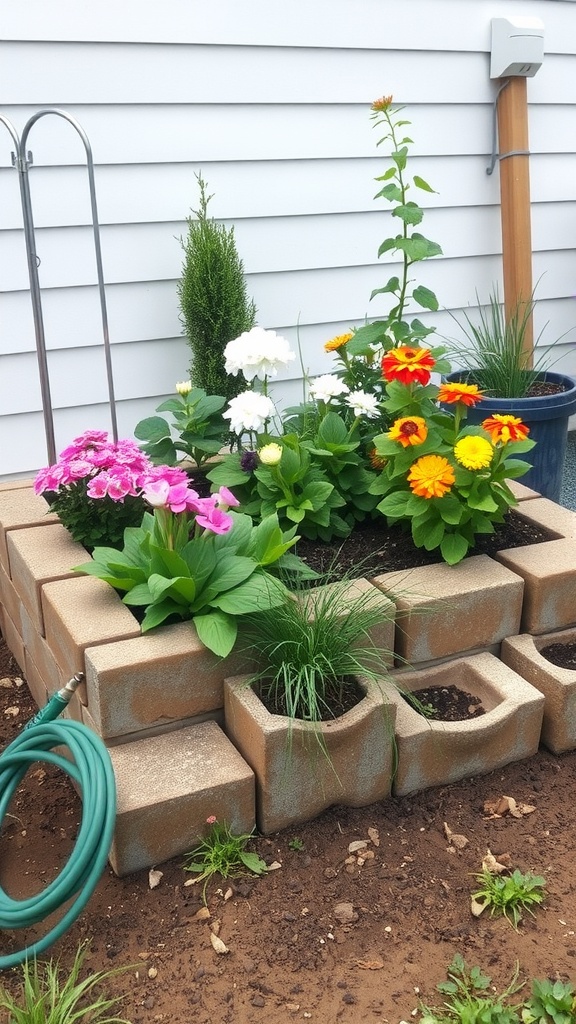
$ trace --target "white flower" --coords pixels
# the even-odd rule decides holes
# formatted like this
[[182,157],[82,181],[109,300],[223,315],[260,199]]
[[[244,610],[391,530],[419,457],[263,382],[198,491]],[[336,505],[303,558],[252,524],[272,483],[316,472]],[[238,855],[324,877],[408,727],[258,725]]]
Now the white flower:
[[228,409],[223,413],[223,417],[229,419],[231,430],[239,435],[246,431],[259,431],[267,420],[275,415],[276,411],[272,400],[266,396],[252,391],[247,391],[234,398],[229,402]]
[[349,390],[348,386],[335,375],[326,374],[319,377],[310,385],[309,392],[311,397],[316,400],[328,403],[335,398],[348,394]]
[[290,361],[295,360],[295,353],[290,350],[288,341],[271,330],[268,331],[260,327],[254,327],[251,331],[242,333],[239,337],[229,342],[226,346],[224,352],[226,373],[235,374],[242,372],[246,380],[251,381],[255,376],[264,381],[267,377],[276,377],[279,369],[286,369]]
[[175,391],[182,396],[188,395],[192,389],[192,385],[190,380],[185,381],[180,381],[176,383],[175,387]]
[[280,462],[283,451],[281,445],[274,443],[269,443],[258,450],[259,458],[263,465],[270,466],[275,466]]
[[358,390],[350,393],[345,400],[347,404],[353,409],[355,417],[363,415],[369,418],[375,418],[379,416],[380,412],[377,398],[373,395],[362,390]]

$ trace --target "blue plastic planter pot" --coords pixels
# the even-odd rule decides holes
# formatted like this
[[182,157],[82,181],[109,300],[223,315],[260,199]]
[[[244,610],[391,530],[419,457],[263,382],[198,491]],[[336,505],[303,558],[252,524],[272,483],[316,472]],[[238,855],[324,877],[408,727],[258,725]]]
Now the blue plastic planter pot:
[[[512,399],[485,397],[475,407],[468,410],[467,423],[478,424],[493,414],[508,414],[520,417],[530,428],[530,438],[538,443],[525,457],[532,465],[530,471],[520,478],[520,482],[557,503],[560,499],[569,417],[576,413],[576,380],[561,373],[546,372],[539,375],[539,379],[561,385],[565,390],[550,395]],[[474,380],[471,371],[456,371],[447,375],[446,379],[451,382]]]

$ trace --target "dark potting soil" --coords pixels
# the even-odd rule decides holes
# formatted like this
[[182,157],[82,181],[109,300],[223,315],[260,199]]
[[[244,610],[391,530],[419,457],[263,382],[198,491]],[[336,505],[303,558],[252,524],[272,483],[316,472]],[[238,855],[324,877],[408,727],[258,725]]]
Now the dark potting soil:
[[572,671],[576,670],[576,643],[553,643],[541,649],[539,653],[548,661],[557,666]]
[[[365,695],[354,679],[350,678],[340,680],[328,681],[323,686],[320,721],[327,722],[340,717],[359,703]],[[285,698],[281,688],[276,689],[273,684],[264,680],[254,686],[255,691],[270,714],[286,716],[287,712]]]
[[[443,561],[438,551],[429,552],[422,548],[415,548],[409,533],[400,526],[387,527],[383,519],[374,519],[358,524],[350,537],[327,544],[302,538],[294,550],[312,569],[321,574],[328,573],[332,579],[339,579],[347,575],[366,576],[438,563]],[[500,550],[519,547],[554,539],[555,535],[539,527],[522,517],[518,511],[512,509],[507,515],[504,523],[496,527],[494,534],[478,536],[476,545],[466,556],[481,554],[493,555]]]
[[485,714],[485,710],[479,697],[468,693],[451,684],[446,686],[437,685],[402,694],[403,699],[422,715],[431,720],[452,722],[468,720]]

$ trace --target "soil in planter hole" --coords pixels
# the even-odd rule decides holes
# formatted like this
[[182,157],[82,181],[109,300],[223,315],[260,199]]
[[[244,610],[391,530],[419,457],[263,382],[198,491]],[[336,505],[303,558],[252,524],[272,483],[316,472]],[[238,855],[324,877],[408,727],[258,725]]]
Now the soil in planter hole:
[[433,686],[416,690],[409,694],[401,694],[404,700],[421,714],[433,721],[446,721],[451,722],[468,720],[485,714],[485,710],[479,697],[468,693],[451,684],[447,686]]
[[541,649],[540,653],[546,660],[559,667],[572,671],[576,670],[576,643],[553,643]]
[[[327,722],[334,720],[353,708],[366,696],[354,679],[343,679],[326,682],[323,690],[321,707],[322,711],[320,721]],[[255,691],[266,708],[271,714],[284,716],[287,714],[285,696],[281,688],[276,689],[273,684],[264,680],[254,686]]]

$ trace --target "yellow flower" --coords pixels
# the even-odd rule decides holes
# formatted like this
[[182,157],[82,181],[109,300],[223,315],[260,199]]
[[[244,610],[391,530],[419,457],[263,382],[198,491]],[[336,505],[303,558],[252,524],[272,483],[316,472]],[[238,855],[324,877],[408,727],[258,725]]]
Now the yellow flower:
[[450,490],[455,481],[454,469],[445,457],[436,455],[421,456],[411,467],[408,476],[408,481],[414,494],[429,499],[442,496]]
[[403,447],[413,446],[421,444],[425,441],[428,433],[428,429],[424,418],[416,416],[400,418],[394,421],[388,433],[388,437],[392,440],[399,441]]
[[281,445],[274,443],[269,443],[258,450],[258,455],[262,464],[269,467],[277,465],[281,459],[283,450]]
[[458,462],[466,468],[470,470],[476,470],[485,468],[490,465],[494,454],[494,449],[491,443],[487,439],[480,436],[465,436],[455,443],[454,454]]
[[347,344],[353,336],[352,331],[343,335],[337,336],[325,343],[324,348],[326,352],[334,351]]

